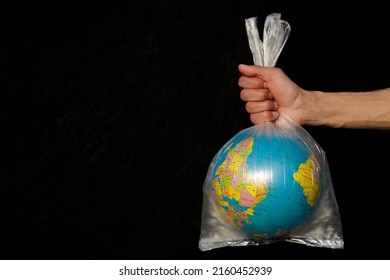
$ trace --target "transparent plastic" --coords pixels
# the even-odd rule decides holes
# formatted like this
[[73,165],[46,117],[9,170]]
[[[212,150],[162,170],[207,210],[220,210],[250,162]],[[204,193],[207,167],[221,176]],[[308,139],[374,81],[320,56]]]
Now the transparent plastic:
[[[325,152],[307,131],[282,113],[276,121],[259,124],[240,131],[223,146],[214,157],[209,167],[203,186],[203,204],[199,248],[203,251],[229,246],[242,246],[267,244],[283,241],[297,243],[315,247],[336,248],[344,248],[344,243],[340,216]],[[264,43],[260,39],[257,28],[257,18],[253,17],[245,20],[249,44],[255,65],[268,66],[275,66],[278,58],[286,42],[291,30],[290,25],[280,18],[281,14],[273,13],[266,18],[263,37]]]

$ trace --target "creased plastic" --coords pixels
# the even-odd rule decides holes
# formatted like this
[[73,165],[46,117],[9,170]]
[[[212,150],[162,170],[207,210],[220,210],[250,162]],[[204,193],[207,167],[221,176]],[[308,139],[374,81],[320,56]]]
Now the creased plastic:
[[[239,132],[226,143],[217,153],[210,164],[203,186],[203,202],[199,243],[199,250],[204,251],[229,246],[238,246],[261,245],[284,241],[316,247],[339,249],[344,248],[344,244],[340,214],[333,187],[329,168],[325,152],[306,130],[286,116],[282,115],[274,122],[267,122],[247,128]],[[290,25],[282,19],[280,14],[275,13],[267,16],[264,27],[263,41],[261,41],[257,28],[257,18],[253,17],[245,20],[245,25],[248,37],[249,45],[255,65],[275,67],[277,61],[290,33]],[[312,206],[311,211],[301,223],[295,224],[289,221],[291,215],[291,221],[295,220],[294,211],[284,210],[276,204],[276,208],[271,210],[263,210],[255,208],[265,197],[274,195],[270,186],[277,183],[286,182],[281,192],[289,192],[291,188],[301,187],[308,201]],[[286,227],[272,234],[262,234],[245,219],[256,214],[271,218],[276,215],[281,215],[277,220],[283,220]],[[297,155],[295,149],[307,154],[307,161],[301,163],[294,174],[294,181],[287,171],[293,168]],[[239,157],[238,149],[245,149],[240,156],[246,158],[251,163],[241,162],[233,157]],[[273,224],[268,225],[266,220],[264,228],[278,227]],[[226,174],[229,163],[233,174]],[[228,203],[234,201],[239,204],[232,206]],[[246,227],[250,227],[249,231],[241,230]],[[309,183],[310,188],[302,188]],[[277,152],[279,157],[274,157]]]

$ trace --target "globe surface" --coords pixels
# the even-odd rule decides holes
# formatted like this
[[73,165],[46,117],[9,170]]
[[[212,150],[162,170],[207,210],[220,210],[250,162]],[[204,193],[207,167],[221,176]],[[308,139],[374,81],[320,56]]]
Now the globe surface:
[[305,223],[314,209],[320,196],[320,183],[318,162],[309,146],[300,138],[277,129],[259,130],[257,126],[253,126],[238,133],[222,147],[214,160],[214,165],[211,176],[215,199],[224,217],[236,228],[254,239],[271,238],[281,238],[287,236],[294,229]]

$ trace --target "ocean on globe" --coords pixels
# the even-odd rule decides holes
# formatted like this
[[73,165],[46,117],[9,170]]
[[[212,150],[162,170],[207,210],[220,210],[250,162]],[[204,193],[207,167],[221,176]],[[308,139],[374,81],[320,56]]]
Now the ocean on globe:
[[224,217],[236,228],[254,239],[275,239],[287,237],[290,232],[306,222],[315,208],[320,197],[321,183],[320,185],[319,163],[310,147],[302,138],[270,125],[258,125],[242,130],[223,146],[214,159],[214,164],[211,172],[212,188],[214,192],[214,197]]

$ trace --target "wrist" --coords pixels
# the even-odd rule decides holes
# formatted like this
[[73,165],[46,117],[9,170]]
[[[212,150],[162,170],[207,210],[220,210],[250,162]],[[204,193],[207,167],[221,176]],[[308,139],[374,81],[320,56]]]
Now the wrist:
[[329,118],[328,118],[326,109],[322,103],[327,103],[324,101],[325,93],[320,91],[315,91],[303,90],[301,95],[303,101],[301,105],[301,124],[304,125],[314,126],[323,125],[328,125]]

